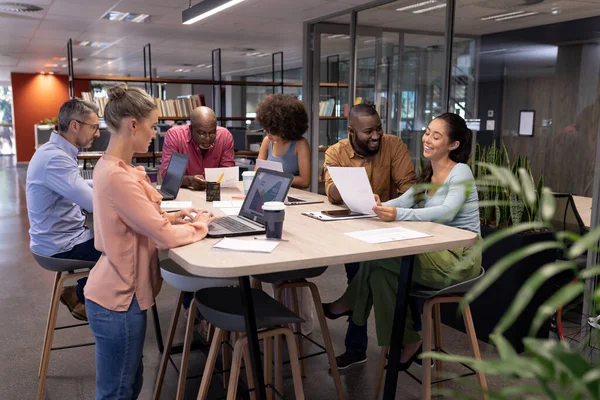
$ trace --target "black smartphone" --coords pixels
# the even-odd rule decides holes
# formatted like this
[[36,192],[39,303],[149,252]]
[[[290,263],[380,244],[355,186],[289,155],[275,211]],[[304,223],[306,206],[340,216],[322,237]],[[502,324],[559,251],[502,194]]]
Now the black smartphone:
[[342,210],[337,210],[321,211],[321,213],[330,217],[341,217],[358,216],[365,215],[365,214],[354,212],[348,209],[344,209]]

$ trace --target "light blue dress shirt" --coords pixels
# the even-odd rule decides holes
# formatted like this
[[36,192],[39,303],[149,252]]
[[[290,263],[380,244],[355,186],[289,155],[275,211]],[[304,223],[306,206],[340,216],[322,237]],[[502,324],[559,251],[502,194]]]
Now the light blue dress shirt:
[[444,183],[432,196],[425,195],[424,208],[411,208],[415,205],[414,188],[411,188],[401,196],[397,198],[384,203],[381,205],[397,207],[397,213],[396,220],[409,221],[431,221],[470,231],[480,235],[480,220],[477,188],[473,182],[466,187],[464,183],[475,181],[472,172],[468,165],[461,163],[457,163],[447,177]]
[[50,256],[71,250],[75,246],[93,238],[93,232],[85,226],[86,217],[82,209],[92,212],[92,189],[80,175],[77,158],[78,152],[77,148],[57,133],[52,133],[50,141],[37,149],[28,166],[26,184],[26,196],[28,213],[30,224],[30,249],[36,253],[46,256]]

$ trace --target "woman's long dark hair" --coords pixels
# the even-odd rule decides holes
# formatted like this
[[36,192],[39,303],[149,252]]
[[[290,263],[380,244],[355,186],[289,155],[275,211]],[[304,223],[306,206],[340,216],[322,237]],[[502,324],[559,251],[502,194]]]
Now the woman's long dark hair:
[[[440,119],[446,123],[449,138],[451,143],[457,141],[460,143],[458,148],[455,149],[450,152],[449,157],[451,160],[457,163],[467,163],[471,154],[472,138],[472,131],[467,127],[466,122],[461,116],[453,113],[445,113],[438,116],[436,119]],[[433,174],[433,170],[430,162],[421,172],[416,183],[430,183]]]

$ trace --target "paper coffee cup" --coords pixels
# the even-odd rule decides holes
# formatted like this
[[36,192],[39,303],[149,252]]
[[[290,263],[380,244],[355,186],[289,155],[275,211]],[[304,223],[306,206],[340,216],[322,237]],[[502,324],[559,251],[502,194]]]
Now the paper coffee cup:
[[242,177],[243,183],[244,192],[247,196],[250,187],[255,175],[255,171],[246,171],[242,173]]
[[266,238],[281,239],[282,237],[282,231],[283,223],[285,216],[285,211],[286,205],[282,202],[265,202],[262,206],[264,214],[264,218],[266,233]]

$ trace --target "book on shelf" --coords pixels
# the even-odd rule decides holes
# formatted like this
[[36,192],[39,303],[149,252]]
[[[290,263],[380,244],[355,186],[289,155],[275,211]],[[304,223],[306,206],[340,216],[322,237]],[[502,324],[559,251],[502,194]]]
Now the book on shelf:
[[321,101],[319,104],[319,115],[322,116],[329,117],[334,116],[335,108],[335,100],[333,99],[329,99],[325,101]]
[[[206,105],[204,95],[200,94],[195,95],[190,95],[180,96],[176,99],[155,99],[159,111],[160,119],[177,118],[188,118],[194,108]],[[94,103],[99,107],[99,117],[104,118],[104,109],[108,100],[106,97],[94,97],[93,92],[82,92],[81,96],[83,100]]]

